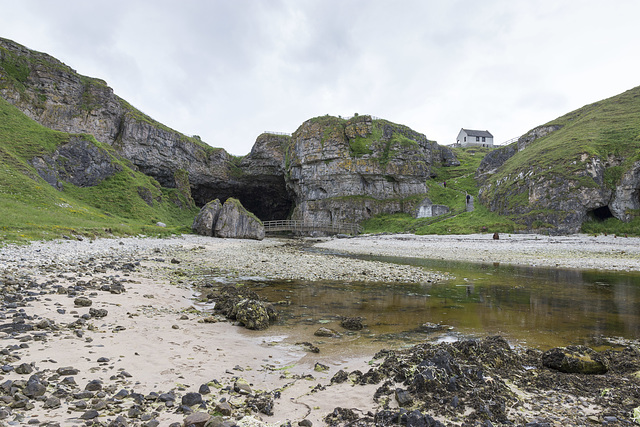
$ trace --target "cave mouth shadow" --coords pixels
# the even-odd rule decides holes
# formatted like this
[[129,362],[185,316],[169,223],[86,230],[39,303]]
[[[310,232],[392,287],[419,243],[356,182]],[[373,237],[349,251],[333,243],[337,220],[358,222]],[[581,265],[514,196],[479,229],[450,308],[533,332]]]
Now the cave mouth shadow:
[[600,222],[602,222],[610,218],[613,218],[614,216],[608,206],[605,205],[591,210],[587,211],[587,216],[591,219]]

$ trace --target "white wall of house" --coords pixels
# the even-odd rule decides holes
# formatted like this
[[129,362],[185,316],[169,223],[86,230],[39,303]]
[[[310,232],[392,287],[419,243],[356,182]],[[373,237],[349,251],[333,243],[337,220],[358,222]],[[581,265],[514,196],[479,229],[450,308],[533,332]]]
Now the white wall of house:
[[483,137],[469,136],[465,130],[466,129],[461,129],[457,137],[457,143],[464,147],[469,146],[493,147],[493,137]]

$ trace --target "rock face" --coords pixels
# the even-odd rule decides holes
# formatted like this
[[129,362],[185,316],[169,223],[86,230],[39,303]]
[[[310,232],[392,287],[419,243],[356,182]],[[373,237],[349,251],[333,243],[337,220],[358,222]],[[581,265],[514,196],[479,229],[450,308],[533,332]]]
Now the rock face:
[[219,199],[215,199],[204,206],[196,216],[193,223],[192,228],[197,234],[207,236],[214,236],[215,226],[219,218],[222,209],[222,205]]
[[[33,164],[44,178],[57,187],[64,180],[74,179],[82,185],[88,185],[112,174],[98,145],[106,144],[141,172],[154,178],[162,187],[177,188],[187,201],[203,207],[209,200],[236,198],[261,219],[285,219],[293,213],[293,219],[357,222],[378,213],[413,212],[426,192],[425,180],[430,178],[434,164],[448,166],[459,164],[450,150],[430,141],[423,135],[403,126],[366,116],[357,116],[350,120],[327,116],[308,120],[291,136],[267,133],[259,136],[250,154],[240,160],[222,149],[212,148],[196,137],[186,136],[157,122],[118,97],[105,81],[80,75],[75,70],[46,54],[33,51],[12,41],[0,38],[0,95],[37,122],[50,128],[71,133],[92,135],[98,142],[94,148],[74,142],[53,155],[34,159]],[[71,155],[80,161],[65,165],[60,160]],[[154,202],[142,189],[140,194],[149,204]],[[82,158],[78,151],[87,151]]]
[[291,142],[291,137],[287,135],[264,133],[257,138],[250,154],[243,158],[239,166],[240,172],[238,190],[235,197],[241,200],[244,206],[263,220],[275,220],[288,218],[293,206],[293,196],[287,187],[286,180],[286,158]]
[[579,232],[586,221],[600,221],[614,217],[625,222],[640,216],[640,162],[636,159],[640,145],[637,136],[640,130],[634,119],[640,114],[640,87],[624,93],[579,109],[531,131],[509,146],[493,151],[486,156],[477,171],[476,178],[480,185],[478,200],[494,212],[509,216],[532,231],[541,231],[559,234]]
[[445,148],[427,140],[425,136],[406,127],[383,120],[373,120],[371,116],[363,115],[347,120],[329,116],[320,117],[304,122],[293,135],[287,175],[287,184],[295,198],[294,219],[309,221],[332,221],[357,222],[380,213],[412,212],[423,197],[411,197],[427,193],[425,181],[430,177],[432,164],[455,164],[455,156]]
[[218,199],[208,203],[203,207],[194,220],[192,228],[195,232],[201,235],[225,238],[253,239],[262,240],[265,234],[264,227],[259,219],[245,209],[237,199],[230,198],[222,205]]
[[72,137],[69,142],[61,145],[50,155],[39,156],[32,159],[31,163],[41,177],[51,185],[61,190],[65,181],[80,187],[87,187],[94,186],[103,180],[122,170],[121,166],[115,162],[112,156],[107,150],[100,148],[93,142],[88,141],[88,138]]
[[98,142],[110,145],[122,156],[127,159],[144,173],[153,177],[164,187],[177,187],[175,175],[186,172],[192,185],[196,190],[217,181],[228,181],[230,172],[230,157],[224,150],[211,148],[195,137],[188,137],[165,126],[148,117],[114,94],[111,88],[104,81],[80,75],[73,69],[47,54],[36,52],[9,40],[0,38],[0,95],[18,108],[29,117],[49,128],[71,133],[93,135]]
[[223,238],[255,239],[262,240],[265,234],[264,227],[259,219],[252,214],[243,207],[239,200],[232,198],[228,198],[225,202],[221,209],[220,214],[215,226],[215,236]]

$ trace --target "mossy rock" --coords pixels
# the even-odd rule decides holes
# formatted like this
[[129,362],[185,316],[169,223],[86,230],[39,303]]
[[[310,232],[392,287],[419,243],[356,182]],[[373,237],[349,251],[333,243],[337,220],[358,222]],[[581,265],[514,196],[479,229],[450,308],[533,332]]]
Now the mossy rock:
[[542,358],[542,362],[545,367],[566,373],[589,374],[603,374],[607,372],[609,368],[609,362],[604,356],[588,347],[582,346],[569,346],[564,348],[553,348],[543,353]]

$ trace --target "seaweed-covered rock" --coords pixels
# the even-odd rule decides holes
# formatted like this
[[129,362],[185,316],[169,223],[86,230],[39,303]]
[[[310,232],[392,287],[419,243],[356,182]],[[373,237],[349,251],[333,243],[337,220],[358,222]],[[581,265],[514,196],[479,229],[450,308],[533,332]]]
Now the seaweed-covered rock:
[[590,348],[585,346],[569,346],[562,348],[553,348],[543,353],[542,358],[542,362],[545,367],[567,373],[590,374],[603,374],[607,372],[609,368],[609,362],[604,356]]
[[346,329],[354,331],[361,330],[364,328],[363,322],[361,322],[365,319],[361,317],[344,317],[341,321],[341,326]]
[[245,299],[236,304],[235,311],[235,316],[236,320],[243,324],[248,329],[259,330],[268,329],[270,322],[270,317],[265,303],[254,299]]

